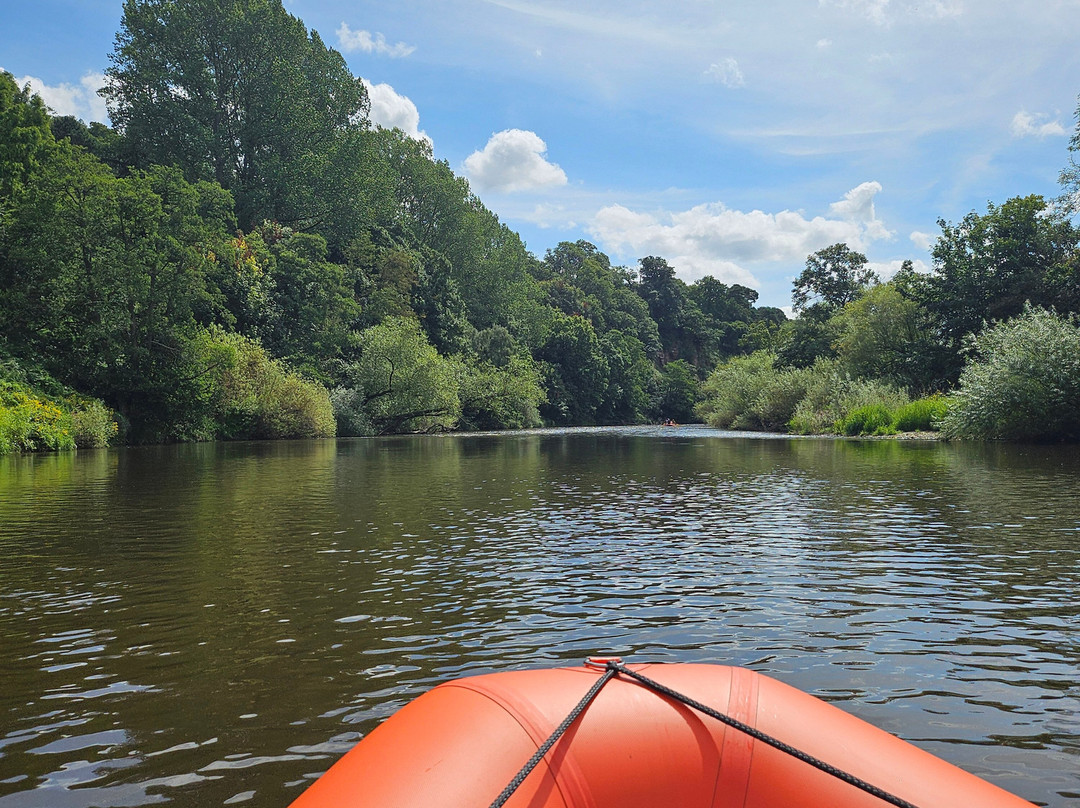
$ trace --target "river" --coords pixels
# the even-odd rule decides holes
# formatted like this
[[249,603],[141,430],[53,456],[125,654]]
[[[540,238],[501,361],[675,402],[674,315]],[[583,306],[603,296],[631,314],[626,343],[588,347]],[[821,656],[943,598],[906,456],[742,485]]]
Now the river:
[[1035,803],[1080,805],[1080,455],[1075,448],[737,436],[700,427],[638,427],[354,440],[181,445],[0,458],[0,808],[120,806],[283,806],[378,722],[436,682],[466,674],[579,662],[592,653],[619,654],[629,661],[704,661],[747,666],[820,696]]

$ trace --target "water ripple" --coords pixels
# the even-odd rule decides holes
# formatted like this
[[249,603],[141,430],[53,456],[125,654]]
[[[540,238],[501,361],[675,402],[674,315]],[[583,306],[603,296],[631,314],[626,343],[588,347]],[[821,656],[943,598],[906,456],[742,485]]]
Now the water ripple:
[[1078,798],[1080,744],[1080,547],[1080,461],[1066,450],[871,442],[735,438],[704,429],[576,429],[491,436],[159,447],[0,464],[0,610],[1,676],[0,808],[108,805],[282,805],[381,720],[439,680],[473,673],[576,662],[594,652],[659,661],[704,661],[745,665],[818,695],[1036,802],[1057,805]]

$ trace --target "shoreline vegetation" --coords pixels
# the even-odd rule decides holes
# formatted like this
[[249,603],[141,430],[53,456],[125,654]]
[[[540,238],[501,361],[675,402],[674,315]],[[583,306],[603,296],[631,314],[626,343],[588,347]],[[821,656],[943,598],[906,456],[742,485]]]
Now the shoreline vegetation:
[[702,420],[721,428],[873,436],[933,432],[942,438],[1041,441],[1080,439],[1080,230],[1073,222],[1080,209],[1080,128],[1070,140],[1059,200],[1023,195],[941,227],[927,272],[910,261],[884,282],[858,251],[839,243],[810,254],[792,289],[793,319],[777,308],[757,305],[757,291],[708,276],[687,285],[663,257],[647,256],[624,268],[587,241],[564,242],[537,258],[423,142],[370,122],[368,92],[340,55],[275,0],[180,4],[159,0],[126,0],[103,92],[113,126],[57,115],[9,73],[0,72],[0,454],[134,443],[367,435]]

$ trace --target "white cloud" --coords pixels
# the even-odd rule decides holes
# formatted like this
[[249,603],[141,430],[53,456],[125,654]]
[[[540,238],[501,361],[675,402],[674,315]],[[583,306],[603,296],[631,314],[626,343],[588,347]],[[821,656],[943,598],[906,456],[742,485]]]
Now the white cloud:
[[720,83],[730,88],[736,88],[745,86],[745,78],[736,60],[730,56],[721,61],[713,64],[705,71],[705,75],[709,80]]
[[865,229],[866,237],[871,240],[892,238],[893,233],[887,230],[881,221],[877,219],[874,206],[874,198],[882,189],[881,184],[874,181],[863,183],[846,193],[844,199],[830,204],[830,211],[844,220],[861,224]]
[[62,116],[71,115],[86,121],[108,122],[105,100],[97,93],[105,85],[106,79],[104,74],[97,72],[88,72],[80,80],[78,85],[63,82],[57,85],[46,85],[43,80],[32,76],[24,76],[16,80],[20,87],[29,84],[32,92],[38,94],[55,115]]
[[852,12],[866,17],[875,23],[881,25],[887,24],[890,19],[887,13],[890,0],[819,0],[819,5],[824,6],[833,5],[843,10]]
[[1013,117],[1011,125],[1011,131],[1014,137],[1025,137],[1032,136],[1042,138],[1048,136],[1062,136],[1066,134],[1064,126],[1058,120],[1048,121],[1049,115],[1041,113],[1030,113],[1022,110]]
[[919,249],[928,251],[931,250],[937,239],[936,235],[914,230],[909,236],[910,241]]
[[543,229],[549,229],[555,227],[566,229],[572,229],[577,227],[577,223],[572,217],[566,207],[562,205],[538,204],[524,218]]
[[386,41],[385,36],[381,33],[372,34],[365,30],[353,31],[347,23],[342,22],[336,32],[341,49],[346,52],[361,51],[368,54],[372,54],[394,58],[406,57],[415,51],[417,47],[401,42],[391,45]]
[[[905,259],[895,259],[890,261],[882,262],[868,261],[867,267],[874,271],[880,280],[884,282],[893,278],[902,267]],[[926,274],[930,272],[930,266],[920,259],[912,261],[913,268],[917,273]]]
[[832,44],[832,40],[826,38],[822,38],[816,41],[816,48],[823,50],[830,48]]
[[493,134],[483,150],[473,152],[464,162],[465,171],[469,179],[478,189],[505,192],[513,192],[567,185],[566,173],[556,164],[549,162],[545,157],[547,145],[535,132],[516,129],[510,129]]
[[880,26],[888,26],[901,18],[917,18],[933,20],[953,19],[964,13],[964,0],[819,0],[819,6],[833,6],[863,17]]
[[846,194],[844,199],[830,205],[831,218],[819,216],[808,219],[803,213],[786,210],[776,213],[733,210],[720,203],[703,204],[681,212],[635,212],[621,205],[609,205],[599,210],[590,224],[590,232],[606,249],[620,253],[665,255],[683,278],[691,280],[710,274],[724,281],[759,286],[747,265],[804,260],[807,255],[833,243],[844,242],[854,249],[863,250],[869,242],[890,237],[890,233],[874,215],[873,196],[882,188],[878,182],[864,183]]
[[949,19],[961,16],[964,12],[964,4],[963,0],[931,0],[929,3],[924,1],[915,7],[915,10],[920,16],[932,19]]
[[370,106],[370,119],[378,125],[388,129],[399,129],[406,133],[409,137],[431,143],[431,138],[419,128],[419,113],[415,104],[407,97],[399,94],[387,83],[374,84],[365,79],[362,79],[369,96]]

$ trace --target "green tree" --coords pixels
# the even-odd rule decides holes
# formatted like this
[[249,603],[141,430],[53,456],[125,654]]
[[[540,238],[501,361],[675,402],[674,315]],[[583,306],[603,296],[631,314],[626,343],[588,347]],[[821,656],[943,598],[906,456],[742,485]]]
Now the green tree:
[[12,75],[5,71],[0,71],[0,225],[4,215],[17,203],[17,199],[32,174],[39,169],[50,157],[55,147],[46,106],[40,97],[30,92],[29,87],[20,88]]
[[1077,156],[1080,152],[1080,99],[1079,97],[1075,115],[1077,123],[1071,136],[1068,147],[1069,156],[1065,167],[1060,174],[1059,179],[1063,189],[1063,193],[1059,201],[1062,208],[1074,215],[1080,212],[1080,165],[1077,161]]
[[637,338],[650,358],[660,356],[661,348],[658,330],[646,303],[635,291],[633,274],[624,268],[612,266],[608,257],[588,241],[580,240],[576,242],[563,242],[547,252],[539,270],[551,304],[565,313],[587,317],[600,334],[614,329]]
[[585,318],[558,314],[545,342],[537,354],[537,359],[542,363],[547,402],[540,408],[546,422],[562,425],[594,423],[608,385],[609,367],[598,338],[592,325]]
[[702,336],[705,329],[705,320],[700,310],[690,297],[686,284],[675,276],[675,270],[662,258],[651,256],[639,260],[639,280],[637,288],[639,294],[648,306],[650,316],[656,322],[665,361],[682,358],[695,363],[702,346]]
[[936,377],[933,368],[936,351],[928,313],[914,300],[904,295],[895,283],[885,283],[872,288],[840,310],[833,318],[837,336],[835,343],[837,354],[847,372],[853,376],[885,379],[911,390],[923,391],[935,388]]
[[217,436],[229,439],[313,438],[334,436],[336,427],[334,414],[327,390],[318,383],[305,379],[269,356],[259,343],[238,334],[226,334],[216,329],[211,337],[231,355],[215,373],[217,380]]
[[56,141],[66,140],[75,146],[83,148],[103,162],[115,173],[124,174],[128,165],[133,161],[127,152],[118,132],[102,123],[95,121],[87,124],[73,116],[51,117],[50,127]]
[[266,269],[270,282],[267,306],[270,312],[261,330],[260,339],[272,356],[285,360],[292,367],[305,369],[309,374],[325,379],[330,377],[332,368],[344,355],[353,328],[358,322],[361,310],[354,296],[355,280],[348,266],[329,262],[327,242],[320,235],[295,232],[287,228],[266,224],[258,232],[263,242],[267,244],[270,261]]
[[531,359],[513,355],[505,364],[497,366],[488,362],[461,358],[457,359],[458,393],[462,408],[460,426],[466,429],[519,429],[541,425],[538,406],[544,399],[538,368]]
[[[347,369],[345,387],[335,392],[334,401],[339,413],[339,424],[342,412],[354,413],[359,407],[374,434],[382,434],[452,428],[460,417],[461,409],[455,365],[436,351],[427,341],[415,319],[392,317],[362,333],[360,341],[361,358]],[[342,432],[350,435],[358,421],[354,414]]]
[[[234,223],[228,213],[227,194],[211,183],[188,184],[176,169],[158,168],[120,179],[88,154],[63,142],[48,163],[31,180],[25,202],[13,213],[0,241],[0,272],[3,278],[0,306],[9,314],[2,327],[10,342],[29,354],[44,357],[47,370],[74,387],[102,398],[136,425],[136,438],[201,436],[210,399],[209,374],[217,359],[194,314],[207,303],[205,276],[214,246],[226,240]],[[209,210],[221,215],[216,220],[206,214]]]
[[412,297],[412,309],[416,314],[430,342],[445,356],[462,352],[467,348],[470,334],[474,330],[468,320],[466,304],[461,295],[449,264],[443,256],[430,250],[424,250],[417,281]]
[[783,325],[777,338],[780,347],[777,352],[777,361],[779,366],[798,368],[809,368],[820,359],[831,359],[836,357],[836,342],[839,336],[838,324],[833,318],[833,309],[823,302],[819,302],[806,307],[796,319],[789,321]]
[[643,421],[649,407],[651,390],[657,385],[655,368],[646,355],[643,345],[637,337],[612,329],[599,337],[600,348],[608,369],[607,387],[597,408],[595,417],[600,423],[615,424],[637,423]]
[[710,276],[705,276],[689,287],[690,296],[704,315],[718,359],[730,357],[743,352],[743,341],[760,318],[755,305],[759,295],[756,291],[739,284],[727,285]]
[[661,418],[672,419],[678,422],[690,421],[694,415],[694,409],[700,397],[700,384],[692,366],[684,360],[676,360],[669,363],[662,369],[661,394],[659,413]]
[[837,243],[816,252],[808,257],[803,271],[793,284],[793,308],[799,314],[814,305],[823,305],[830,313],[855,299],[858,294],[878,280],[876,274],[868,268],[866,256],[850,249],[846,244]]
[[950,351],[953,359],[947,375],[954,380],[961,367],[960,351],[965,337],[980,330],[985,320],[1003,320],[1018,315],[1027,303],[1071,310],[1079,303],[1078,246],[1080,232],[1067,219],[1051,213],[1043,197],[1033,195],[1009,200],[1001,206],[990,204],[984,216],[971,212],[955,225],[939,220],[942,233],[933,250],[934,268],[926,283],[917,288],[921,302],[934,316],[938,332],[937,337]]
[[235,193],[238,217],[246,229],[270,220],[303,230],[325,230],[354,218],[363,221],[366,205],[365,175],[356,164],[370,156],[372,146],[364,139],[368,102],[363,83],[351,74],[340,54],[325,46],[316,32],[309,33],[301,21],[285,12],[279,0],[126,0],[104,91],[111,115],[139,167],[161,164],[180,166],[189,180],[212,180]]

